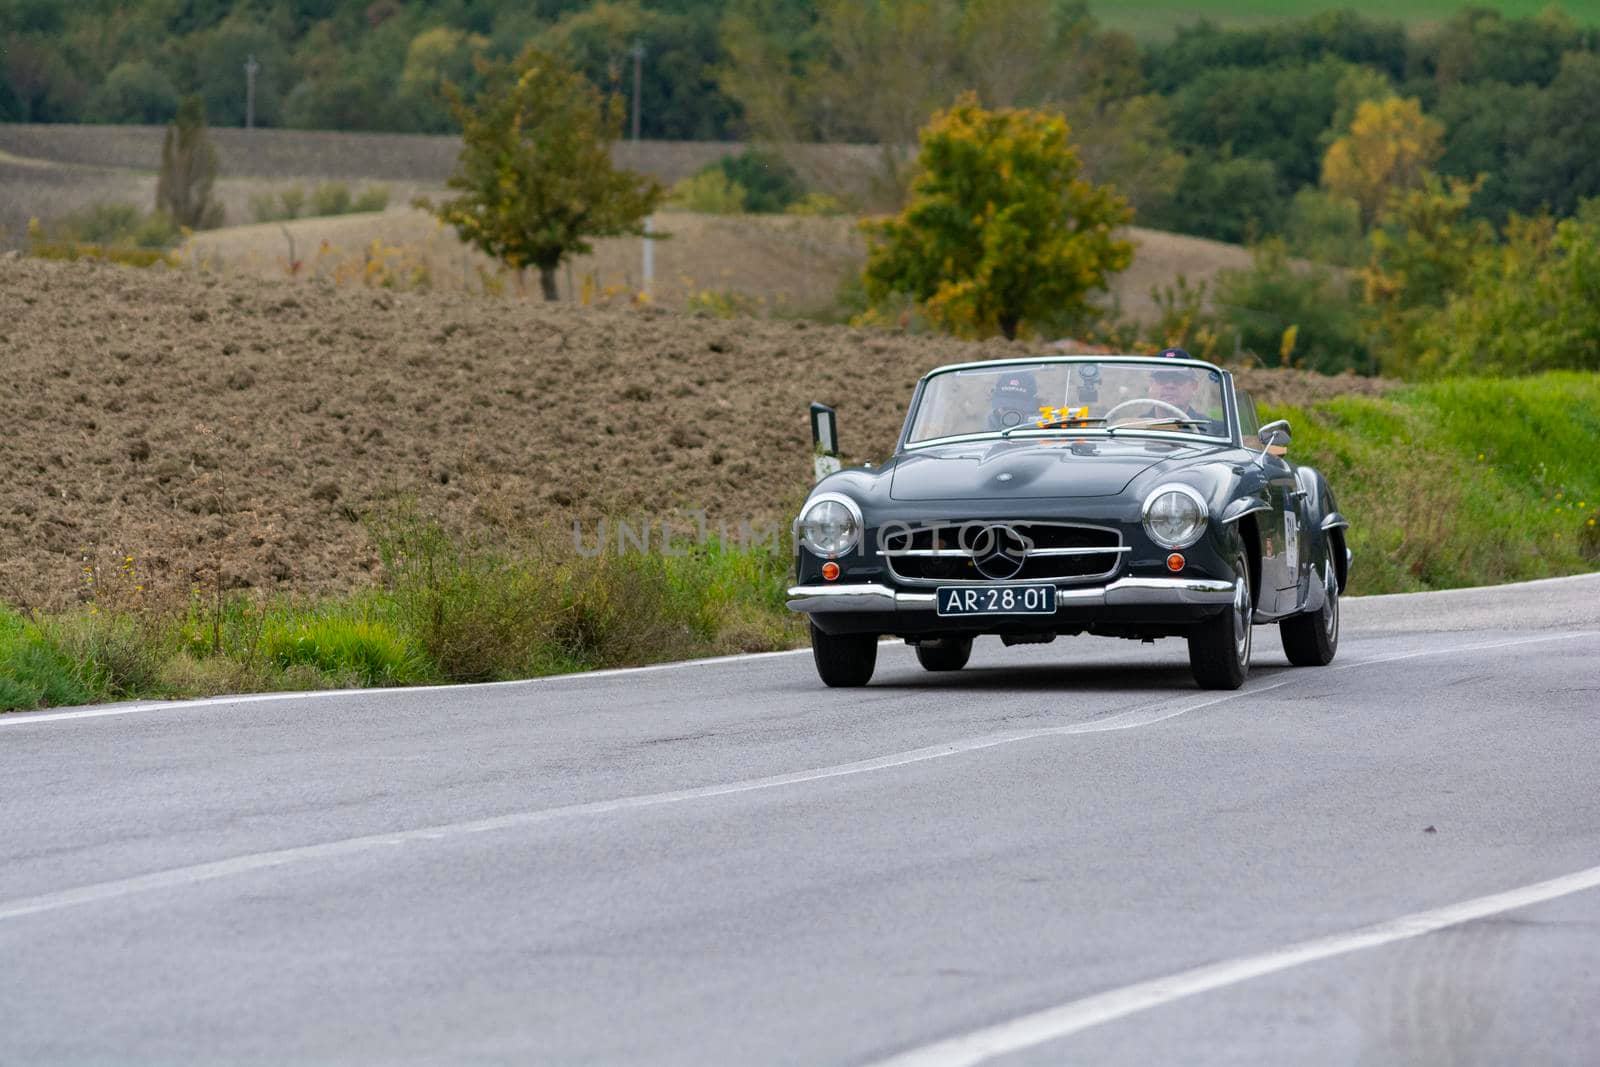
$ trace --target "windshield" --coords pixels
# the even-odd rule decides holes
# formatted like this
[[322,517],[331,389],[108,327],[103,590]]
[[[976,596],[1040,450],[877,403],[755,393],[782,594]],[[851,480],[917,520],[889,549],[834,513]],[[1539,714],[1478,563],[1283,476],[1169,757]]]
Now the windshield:
[[1217,437],[1228,436],[1221,373],[1208,367],[1108,360],[1091,362],[1014,364],[969,367],[933,375],[926,383],[908,435],[908,443],[961,435],[1050,428],[1157,430]]

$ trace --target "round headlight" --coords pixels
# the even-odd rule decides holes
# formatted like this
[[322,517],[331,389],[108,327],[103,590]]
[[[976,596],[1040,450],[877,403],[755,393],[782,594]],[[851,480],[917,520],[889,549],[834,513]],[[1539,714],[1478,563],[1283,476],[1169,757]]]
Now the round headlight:
[[1197,491],[1187,486],[1168,485],[1158,488],[1147,498],[1143,510],[1143,524],[1148,535],[1160,546],[1174,549],[1187,547],[1199,539],[1206,526],[1207,516],[1205,503]]
[[798,530],[802,544],[817,556],[834,557],[848,553],[861,537],[861,521],[858,509],[845,498],[838,496],[819,497],[806,508],[798,524]]

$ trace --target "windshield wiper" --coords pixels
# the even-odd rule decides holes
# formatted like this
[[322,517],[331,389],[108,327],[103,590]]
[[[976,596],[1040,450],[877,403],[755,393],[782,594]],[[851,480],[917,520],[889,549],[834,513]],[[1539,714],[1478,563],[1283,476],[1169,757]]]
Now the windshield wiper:
[[1063,420],[1054,420],[1044,423],[1038,422],[1022,423],[1000,430],[1000,436],[1005,439],[1016,432],[1024,430],[1066,430],[1084,428],[1091,424],[1101,424],[1105,421],[1103,417],[1092,416],[1074,417]]
[[1114,426],[1107,427],[1106,434],[1114,436],[1119,430],[1132,429],[1143,429],[1163,425],[1179,425],[1198,429],[1208,427],[1212,424],[1212,420],[1201,420],[1186,418],[1164,417],[1136,420],[1129,422],[1120,422]]

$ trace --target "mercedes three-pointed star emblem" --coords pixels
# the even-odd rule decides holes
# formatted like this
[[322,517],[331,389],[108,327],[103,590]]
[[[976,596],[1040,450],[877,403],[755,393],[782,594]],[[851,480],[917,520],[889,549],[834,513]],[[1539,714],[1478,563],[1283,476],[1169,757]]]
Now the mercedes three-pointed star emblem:
[[1026,560],[1028,541],[1009,525],[997,524],[965,529],[962,533],[963,548],[970,552],[975,567],[983,576],[993,580],[1007,580],[1015,577],[1021,570]]

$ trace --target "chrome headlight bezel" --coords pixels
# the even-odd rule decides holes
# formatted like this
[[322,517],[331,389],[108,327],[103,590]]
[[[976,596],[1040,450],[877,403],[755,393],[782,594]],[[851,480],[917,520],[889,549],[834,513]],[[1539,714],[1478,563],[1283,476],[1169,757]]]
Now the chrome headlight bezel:
[[[815,495],[808,499],[800,515],[795,521],[794,529],[798,542],[814,555],[823,559],[835,559],[847,555],[859,545],[863,536],[864,524],[860,507],[853,499],[842,493],[827,492]],[[824,523],[811,518],[813,512],[826,504],[844,508],[848,522],[843,532],[830,540],[823,540]],[[836,526],[840,523],[835,518],[832,525]]]
[[[1146,496],[1141,509],[1141,520],[1146,534],[1156,545],[1173,550],[1190,547],[1202,537],[1209,523],[1209,513],[1207,504],[1200,492],[1193,487],[1183,483],[1167,483],[1157,487]],[[1188,502],[1193,510],[1188,531],[1174,536],[1159,531],[1152,525],[1152,513],[1159,502],[1167,496],[1175,496]]]

